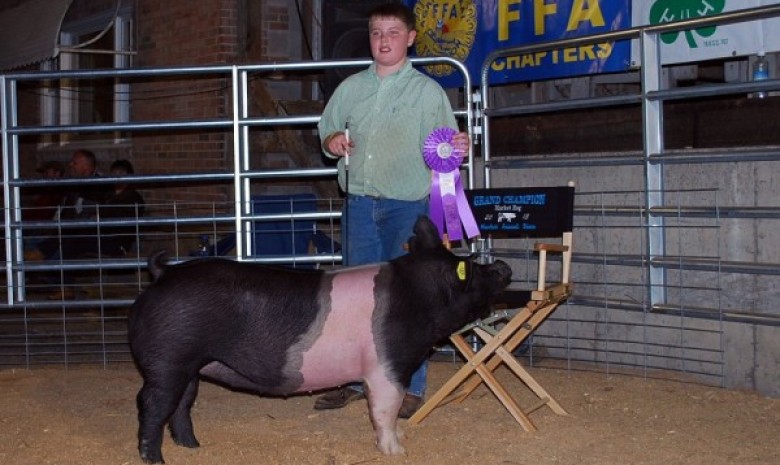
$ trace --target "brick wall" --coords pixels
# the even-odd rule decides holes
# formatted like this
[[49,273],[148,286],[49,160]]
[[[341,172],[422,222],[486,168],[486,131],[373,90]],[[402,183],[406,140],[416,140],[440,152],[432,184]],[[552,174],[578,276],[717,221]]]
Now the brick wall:
[[[132,66],[155,67],[269,62],[301,59],[297,35],[298,20],[293,0],[154,0],[135,0],[134,5],[134,32],[136,53]],[[132,132],[127,143],[114,144],[113,133],[107,141],[96,141],[88,147],[97,153],[103,170],[117,157],[132,159],[138,174],[162,174],[232,170],[232,135],[229,131],[194,129],[189,131],[171,130]],[[206,79],[191,77],[135,80],[131,85],[131,122],[140,122],[223,118],[232,111],[229,81],[223,78]],[[157,185],[142,190],[150,203],[177,200],[231,201],[233,189],[229,182],[219,186]],[[300,164],[289,159],[285,164],[281,155],[290,152],[290,148],[280,141],[277,130],[252,132],[252,153],[276,155],[252,157],[252,168],[291,167]],[[34,176],[34,167],[43,160],[56,159],[69,160],[72,147],[53,145],[42,150],[31,137],[22,142],[24,174]],[[311,83],[275,82],[263,95],[264,102],[251,101],[251,114],[273,114],[277,98],[293,99]],[[98,13],[113,12],[114,0],[74,0],[64,22],[79,21]],[[37,89],[32,89],[19,101],[27,125],[38,125],[39,105]],[[303,2],[304,16],[311,6],[308,2]],[[313,162],[319,162],[315,143]],[[266,85],[268,81],[256,80],[254,85]],[[287,84],[281,94],[274,89]]]
[[[290,0],[230,0],[212,1],[170,0],[165,2],[138,0],[136,13],[137,35],[137,66],[152,67],[273,62],[301,58],[292,53],[290,21],[294,5]],[[205,131],[200,129],[189,132],[165,133],[136,133],[132,135],[134,155],[141,173],[163,173],[196,172],[233,169],[232,134],[228,131]],[[133,85],[132,121],[154,121],[219,118],[230,114],[232,110],[229,81],[220,78],[211,80],[199,76]],[[232,184],[224,183],[220,186],[170,186],[153,189],[148,194],[151,201],[169,202],[175,200],[231,201],[233,191]],[[290,148],[279,142],[277,131],[251,131],[252,152],[260,154],[289,152]],[[280,164],[279,158],[262,155],[252,159],[253,168],[273,168]],[[266,115],[275,106],[253,101],[250,105],[252,114]],[[256,80],[254,85],[264,85],[262,80]],[[292,160],[288,159],[285,167],[291,167]],[[278,98],[264,93],[264,98]]]
[[[233,63],[237,60],[238,0],[209,1],[205,0],[170,0],[163,2],[156,0],[138,0],[136,14],[138,55],[134,64],[144,67],[159,67],[225,64]],[[196,120],[220,118],[231,112],[229,83],[223,78],[183,77],[133,84],[132,121]],[[141,173],[179,173],[212,171],[232,168],[231,135],[224,131],[191,130],[187,131],[164,131],[148,133],[136,133],[132,136],[135,156]],[[154,189],[147,194],[151,202],[177,200],[225,201],[229,199],[232,189],[229,185],[215,186],[192,186],[180,185]]]
[[261,45],[262,55],[270,61],[279,60],[285,60],[289,58],[287,47],[289,40],[284,40],[285,37],[289,37],[290,18],[287,6],[278,2],[268,1],[264,6],[261,25],[263,33],[261,36]]

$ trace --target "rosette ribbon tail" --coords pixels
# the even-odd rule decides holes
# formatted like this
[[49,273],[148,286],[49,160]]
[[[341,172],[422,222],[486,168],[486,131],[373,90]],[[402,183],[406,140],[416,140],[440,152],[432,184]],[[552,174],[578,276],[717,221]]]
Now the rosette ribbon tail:
[[468,238],[470,239],[481,234],[478,227],[473,213],[470,207],[464,191],[461,177],[458,175],[456,178],[456,200],[459,217]]
[[444,220],[444,206],[441,193],[439,178],[437,173],[433,172],[431,189],[429,201],[429,216],[434,224],[435,224],[441,235],[446,231]]

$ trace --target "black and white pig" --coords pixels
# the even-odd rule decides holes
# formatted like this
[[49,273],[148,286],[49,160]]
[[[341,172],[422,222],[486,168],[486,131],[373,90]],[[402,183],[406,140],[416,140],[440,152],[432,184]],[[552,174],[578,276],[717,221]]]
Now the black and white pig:
[[408,254],[389,262],[329,271],[282,268],[215,258],[200,259],[165,267],[163,251],[149,257],[149,269],[154,281],[133,304],[129,319],[129,335],[132,353],[145,382],[137,397],[139,413],[139,453],[147,463],[163,463],[161,447],[164,425],[168,421],[175,443],[188,447],[198,447],[190,414],[201,376],[232,388],[268,395],[306,393],[358,381],[365,383],[369,407],[379,449],[386,454],[401,454],[405,451],[398,441],[397,417],[409,378],[435,344],[472,320],[487,315],[491,303],[509,283],[512,270],[502,261],[483,266],[449,252],[442,244],[435,226],[425,217],[419,217],[410,240]]

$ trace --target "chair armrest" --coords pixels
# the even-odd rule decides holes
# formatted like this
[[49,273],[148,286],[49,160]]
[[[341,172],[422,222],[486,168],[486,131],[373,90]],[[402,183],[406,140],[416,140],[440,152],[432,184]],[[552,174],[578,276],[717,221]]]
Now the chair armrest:
[[571,254],[571,241],[572,237],[570,232],[563,233],[562,243],[535,243],[534,250],[539,253],[538,282],[537,287],[537,291],[544,291],[546,286],[547,252],[561,253],[563,258],[562,283],[568,283]]
[[572,285],[561,283],[544,290],[531,291],[531,300],[538,301],[547,301],[560,299],[571,295],[572,289]]
[[539,251],[543,250],[553,252],[557,252],[561,253],[569,250],[569,246],[561,244],[545,243],[535,243],[534,248],[535,251]]

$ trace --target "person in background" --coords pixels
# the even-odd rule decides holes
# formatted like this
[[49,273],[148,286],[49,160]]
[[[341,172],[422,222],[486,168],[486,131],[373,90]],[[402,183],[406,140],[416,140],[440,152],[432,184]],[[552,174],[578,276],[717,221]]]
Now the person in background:
[[[47,238],[24,252],[24,258],[29,261],[61,259],[65,260],[83,258],[85,254],[94,249],[99,229],[92,226],[67,227],[66,222],[73,220],[90,220],[96,218],[98,205],[109,194],[106,184],[90,183],[70,186],[64,189],[64,196],[53,219],[62,225],[50,231],[56,231],[58,235],[48,234]],[[95,153],[85,149],[78,149],[73,152],[69,166],[70,177],[87,179],[101,176],[97,166]],[[75,298],[74,279],[71,272],[62,272],[62,280],[55,292],[46,297],[50,300],[66,300]]]
[[65,168],[63,164],[57,161],[48,161],[35,171],[41,174],[42,177],[46,179],[59,178],[63,177],[65,174]]
[[[406,54],[416,38],[414,13],[402,3],[387,3],[377,7],[369,14],[369,40],[373,62],[369,68],[348,77],[338,86],[325,108],[318,127],[325,156],[338,159],[339,184],[346,196],[343,216],[346,220],[342,240],[344,263],[349,266],[390,260],[404,254],[403,244],[413,235],[413,227],[419,215],[427,215],[432,172],[425,164],[422,154],[425,139],[436,127],[458,128],[448,97],[439,84],[413,68]],[[422,405],[426,387],[427,361],[413,375],[399,414],[400,418],[408,418]],[[341,408],[350,402],[365,397],[360,383],[342,387],[321,396],[315,403],[314,409]],[[453,145],[467,151],[470,137],[461,131],[454,138]]]
[[[60,208],[58,219],[79,219],[94,218],[96,211],[96,206],[108,194],[108,188],[103,184],[86,183],[71,188],[67,191]],[[90,178],[102,176],[97,167],[97,161],[94,153],[85,149],[77,149],[72,155],[69,165],[69,173],[72,178]]]
[[[24,221],[50,221],[54,219],[63,198],[63,191],[61,186],[47,186],[35,189],[38,193],[29,204],[23,208],[22,215]],[[55,179],[62,178],[65,174],[65,168],[62,163],[55,161],[48,161],[35,171],[41,174],[42,179]],[[42,240],[47,231],[44,230],[25,230],[25,248],[29,249],[33,247]]]
[[[107,195],[107,186],[100,184],[85,184],[67,187],[63,189],[63,195],[52,219],[56,221],[62,221],[95,218],[97,204]],[[48,238],[40,242],[36,246],[25,251],[25,260],[34,261],[61,258],[66,258],[73,244],[81,238],[96,234],[93,228],[71,228],[63,227],[60,235],[55,237],[48,233]],[[90,150],[78,149],[72,155],[69,165],[69,171],[70,177],[79,178],[100,177],[95,156]]]
[[[128,219],[132,223],[144,214],[145,204],[143,197],[127,183],[116,183],[98,208],[99,218],[103,220],[108,219]],[[100,242],[100,254],[120,257],[126,255],[132,248],[136,241],[136,228],[133,223],[126,226],[105,227],[101,229]],[[109,172],[110,176],[115,177],[134,175],[133,165],[128,160],[120,159],[112,163]]]
[[[29,208],[25,209],[23,215],[24,219],[29,221],[52,220],[63,197],[62,187],[48,186],[40,189],[39,193],[32,202]],[[64,177],[66,169],[62,163],[55,161],[48,161],[35,171],[41,174],[42,179],[56,179]]]

